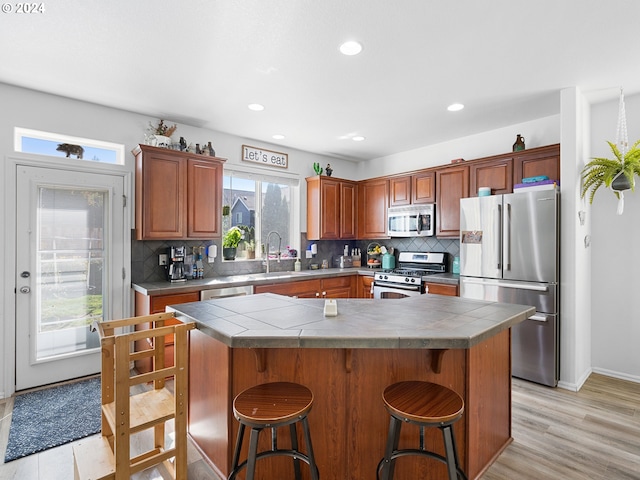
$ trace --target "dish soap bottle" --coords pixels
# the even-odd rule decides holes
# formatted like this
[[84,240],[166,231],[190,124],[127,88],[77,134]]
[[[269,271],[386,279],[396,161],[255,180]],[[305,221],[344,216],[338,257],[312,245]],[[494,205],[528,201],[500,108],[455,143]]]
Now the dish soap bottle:
[[301,263],[299,258],[297,258],[294,264],[294,270],[297,272],[301,271]]

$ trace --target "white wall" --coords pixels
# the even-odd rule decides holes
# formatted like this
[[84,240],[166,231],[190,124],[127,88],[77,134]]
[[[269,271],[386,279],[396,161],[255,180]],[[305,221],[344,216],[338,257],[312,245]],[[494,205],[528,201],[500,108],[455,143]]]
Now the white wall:
[[561,93],[561,271],[560,290],[561,294],[560,315],[560,377],[559,386],[574,391],[578,391],[591,372],[591,318],[589,305],[590,293],[591,251],[585,245],[584,238],[589,235],[589,225],[588,218],[581,226],[578,212],[586,209],[580,198],[580,173],[584,165],[584,160],[588,155],[589,120],[590,110],[588,102],[577,88],[566,88]]
[[560,114],[536,120],[449,141],[387,156],[360,163],[358,171],[358,179],[362,179],[399,173],[447,164],[454,159],[462,158],[469,160],[510,152],[517,134],[522,134],[525,139],[526,147],[530,148],[560,143]]
[[[4,159],[14,151],[14,126],[124,144],[126,161],[130,171],[134,172],[134,159],[130,152],[136,145],[144,141],[144,133],[150,120],[155,124],[158,119],[148,116],[19,88],[0,83],[0,158]],[[314,175],[313,163],[318,162],[324,167],[330,162],[337,178],[356,179],[357,167],[355,163],[226,134],[220,132],[178,124],[176,135],[185,137],[188,142],[201,143],[211,141],[217,155],[228,159],[227,165],[237,164],[246,167],[253,167],[251,163],[241,161],[241,145],[246,144],[289,154],[289,167],[286,172],[300,175],[300,210],[301,230],[306,231],[306,177]],[[13,372],[9,371],[14,348],[12,332],[8,330],[8,321],[13,325],[14,319],[7,316],[7,302],[14,302],[14,267],[11,261],[12,252],[5,256],[4,231],[15,227],[6,223],[4,191],[0,196],[0,224],[3,228],[0,240],[0,273],[0,296],[0,398],[4,398],[13,391]],[[280,169],[264,169],[271,174]],[[0,169],[4,173],[4,164]]]
[[[592,223],[592,268],[591,287],[592,293],[590,304],[592,311],[592,363],[594,371],[640,383],[640,283],[638,279],[640,272],[640,191],[636,182],[636,193],[626,192],[624,211],[619,217],[616,213],[617,199],[611,191],[600,189],[596,195],[591,209]],[[618,112],[618,100],[592,105],[591,140],[591,156],[613,158],[607,140],[615,143]],[[629,144],[640,139],[640,94],[625,98]]]

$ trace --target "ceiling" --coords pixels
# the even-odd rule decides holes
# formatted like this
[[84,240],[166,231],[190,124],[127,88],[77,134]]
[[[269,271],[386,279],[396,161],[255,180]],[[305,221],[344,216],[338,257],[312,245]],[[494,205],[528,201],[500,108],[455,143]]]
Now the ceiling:
[[[640,4],[637,0],[468,0],[446,1],[422,0],[193,0],[186,2],[163,0],[58,0],[44,3],[45,13],[0,13],[0,82],[145,114],[151,117],[220,131],[268,143],[356,161],[371,159],[559,113],[561,88],[577,86],[593,101],[616,98],[622,86],[626,95],[640,93],[640,63],[638,59]],[[337,51],[343,41],[356,39],[365,47],[360,55],[347,57]],[[448,112],[446,107],[456,101],[467,107],[459,112]],[[261,113],[247,109],[249,102],[266,106]],[[272,134],[285,134],[284,140],[273,140]],[[367,138],[362,142],[352,141],[357,134]]]

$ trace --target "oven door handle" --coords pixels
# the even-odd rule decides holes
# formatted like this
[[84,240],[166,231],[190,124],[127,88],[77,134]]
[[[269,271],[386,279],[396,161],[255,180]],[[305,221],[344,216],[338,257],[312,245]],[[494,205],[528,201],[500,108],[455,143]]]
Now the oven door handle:
[[394,283],[374,282],[374,288],[377,287],[389,288],[394,289],[398,289],[416,291],[420,291],[421,287],[420,285],[407,285]]

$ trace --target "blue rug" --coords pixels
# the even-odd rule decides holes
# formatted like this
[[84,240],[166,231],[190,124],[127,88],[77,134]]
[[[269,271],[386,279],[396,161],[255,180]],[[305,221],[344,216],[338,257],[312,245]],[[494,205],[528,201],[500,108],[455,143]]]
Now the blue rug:
[[100,432],[101,426],[101,405],[100,378],[90,379],[18,395],[15,397],[8,442],[4,463],[55,447]]

